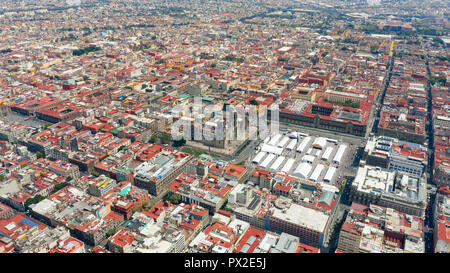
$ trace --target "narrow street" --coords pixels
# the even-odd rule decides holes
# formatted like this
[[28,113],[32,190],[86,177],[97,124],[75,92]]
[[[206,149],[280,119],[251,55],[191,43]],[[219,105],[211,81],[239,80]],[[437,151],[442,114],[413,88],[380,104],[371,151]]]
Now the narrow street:
[[[434,153],[434,136],[433,129],[432,106],[432,94],[430,78],[431,78],[431,74],[429,66],[429,60],[426,54],[426,64],[428,81],[427,82],[427,120],[426,127],[428,142],[428,164],[427,169],[428,179],[427,181],[428,185],[433,185],[433,175]],[[435,204],[436,192],[432,191],[427,194],[429,194],[428,203],[424,222],[426,230],[425,233],[425,247],[427,253],[433,253],[432,234],[434,226],[434,217],[433,213]]]
[[377,107],[376,110],[376,114],[374,118],[373,126],[371,132],[376,134],[377,130],[380,116],[383,105],[385,95],[389,85],[392,74],[394,63],[394,59],[392,50],[394,49],[392,47],[390,57],[388,62],[388,66],[386,72],[385,77],[383,81],[383,88],[376,102]]

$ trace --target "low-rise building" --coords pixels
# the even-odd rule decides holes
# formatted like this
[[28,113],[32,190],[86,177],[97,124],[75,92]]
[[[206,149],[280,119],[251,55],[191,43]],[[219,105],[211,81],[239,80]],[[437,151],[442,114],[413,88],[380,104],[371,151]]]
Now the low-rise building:
[[346,253],[425,253],[425,243],[423,231],[423,220],[419,217],[406,214],[393,209],[371,204],[367,206],[356,203],[352,203],[350,211],[346,219],[341,228],[339,235],[338,245],[337,249]]

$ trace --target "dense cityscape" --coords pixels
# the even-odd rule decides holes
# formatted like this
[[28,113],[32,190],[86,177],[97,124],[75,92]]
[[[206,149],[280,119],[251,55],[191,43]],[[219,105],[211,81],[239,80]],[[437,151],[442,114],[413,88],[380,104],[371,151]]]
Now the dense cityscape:
[[[1,0],[0,5],[0,253],[450,253],[450,68],[449,1],[326,0],[309,1],[191,0],[166,1],[161,0]],[[173,126],[182,121],[193,133],[199,126],[218,133],[222,117],[205,113],[189,117],[184,109],[193,110],[195,98],[205,107],[245,107],[278,118],[277,129],[263,136],[260,131],[237,138],[203,138],[174,138]],[[239,121],[250,128],[250,114],[245,115]]]

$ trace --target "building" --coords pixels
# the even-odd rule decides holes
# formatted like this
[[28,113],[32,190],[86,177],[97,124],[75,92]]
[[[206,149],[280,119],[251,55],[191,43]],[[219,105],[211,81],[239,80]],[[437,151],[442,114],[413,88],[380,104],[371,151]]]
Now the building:
[[321,248],[323,245],[327,236],[330,223],[330,216],[318,210],[293,203],[292,204],[286,203],[282,206],[276,206],[268,215],[268,229],[275,232],[280,233],[284,232],[288,234],[296,236],[300,238],[300,242],[316,247]]
[[13,240],[5,236],[1,236],[3,237],[0,237],[0,253],[14,253],[14,244]]
[[146,212],[142,212],[159,222],[183,232],[185,240],[185,249],[191,241],[196,237],[201,230],[207,226],[209,219],[208,210],[195,204],[191,204],[189,205],[182,203],[176,206],[164,201],[160,201],[152,209]]
[[239,184],[231,190],[228,196],[228,204],[232,205],[235,204],[245,205],[249,204],[250,201],[253,196],[254,189],[253,189],[248,185],[243,184]]
[[53,123],[63,122],[67,122],[71,120],[81,116],[81,110],[80,108],[68,105],[55,105],[54,107],[38,110],[36,113],[36,117],[43,120]]
[[424,117],[412,115],[407,115],[403,113],[384,111],[381,114],[379,123],[377,131],[380,135],[383,135],[401,139],[406,139],[411,141],[415,141],[420,143],[424,143],[426,139],[426,129],[425,131],[426,118]]
[[57,161],[51,162],[48,168],[48,169],[52,171],[61,176],[66,177],[64,178],[70,177],[74,180],[78,180],[80,178],[80,174],[78,166],[62,161]]
[[22,253],[85,253],[85,247],[84,243],[79,240],[70,236],[70,231],[61,226],[54,229],[46,229],[41,231],[33,232],[32,235],[27,237],[27,240],[23,240],[17,241],[16,246],[16,251]]
[[450,219],[450,188],[447,186],[441,186],[436,196],[435,201],[435,206],[433,215],[435,216],[434,222],[433,239],[433,248],[435,253],[450,253]]
[[14,210],[10,207],[2,203],[0,203],[0,220],[3,219],[8,219],[14,216]]
[[115,180],[105,176],[106,175],[101,175],[89,184],[88,193],[97,197],[100,197],[104,195],[111,190],[116,186],[116,182]]
[[28,100],[22,101],[21,101],[10,106],[12,111],[26,115],[35,115],[38,111],[52,107],[57,105],[61,103],[61,100],[59,100],[55,98],[48,97],[44,97],[42,98],[36,98]]
[[53,227],[64,226],[70,230],[71,235],[89,245],[97,245],[106,237],[107,233],[116,228],[123,222],[124,216],[111,211],[111,205],[106,203],[102,200],[94,196],[89,195],[74,187],[68,185],[59,191],[51,195],[47,198],[32,206],[30,211],[33,217],[42,221]]
[[249,224],[245,222],[239,220],[235,220],[227,225],[217,222],[207,227],[204,231],[200,232],[197,236],[189,245],[188,252],[201,253],[232,253],[235,247],[235,245],[240,236],[249,228]]
[[440,215],[437,221],[436,220],[433,236],[433,240],[434,252],[437,253],[450,253],[450,220],[444,216]]
[[176,193],[181,197],[181,201],[191,204],[196,204],[201,206],[209,210],[210,214],[218,211],[228,199],[228,194],[235,184],[217,180],[216,179],[208,179],[196,180],[189,184],[181,184]]
[[377,166],[385,169],[401,171],[421,176],[427,167],[427,162],[428,158],[427,153],[427,148],[420,145],[384,136],[377,137],[373,137],[369,138],[365,147],[362,159],[364,161],[361,163],[373,166]]
[[134,182],[136,186],[147,190],[152,195],[158,196],[166,191],[171,182],[172,182],[183,172],[185,172],[188,164],[192,159],[192,155],[166,148],[159,152],[141,164],[135,169],[134,176]]
[[275,233],[269,232],[253,227],[249,227],[246,232],[242,235],[236,244],[234,251],[236,253],[319,253],[320,249],[299,242],[299,238],[285,233],[281,233],[281,235]]
[[111,205],[111,209],[119,214],[123,215],[124,219],[130,219],[133,213],[149,203],[149,196],[147,191],[132,185],[129,181],[122,181],[117,184],[113,189],[111,189],[101,196],[102,200],[103,200]]
[[419,217],[406,214],[393,209],[371,204],[367,206],[356,203],[352,203],[350,210],[341,228],[337,249],[346,253],[425,253],[425,243],[423,229],[423,220]]
[[126,229],[122,229],[108,239],[108,247],[111,252],[116,253],[181,253],[185,246],[184,233],[176,229],[161,226],[154,222],[150,222],[138,233]]
[[450,155],[448,154],[449,149],[445,146],[435,145],[435,152],[433,174],[433,181],[439,186],[450,186]]
[[360,226],[353,223],[344,222],[339,233],[339,238],[338,243],[337,250],[342,251],[345,253],[357,253],[359,252],[359,248],[361,241],[361,235],[362,235]]
[[427,198],[426,181],[423,177],[407,173],[382,169],[378,167],[365,166],[358,169],[355,179],[352,182],[350,190],[350,199],[354,202],[360,203],[365,205],[374,204],[395,209],[405,213],[421,217],[425,216],[425,211],[427,204]]
[[33,233],[40,230],[44,230],[48,228],[46,225],[28,217],[21,213],[19,213],[8,219],[4,219],[0,220],[0,236],[4,236],[16,241],[16,240],[20,241],[28,237],[33,236]]
[[135,238],[135,234],[131,231],[124,229],[122,229],[108,239],[108,248],[111,252],[116,253],[131,253],[132,251],[132,244]]

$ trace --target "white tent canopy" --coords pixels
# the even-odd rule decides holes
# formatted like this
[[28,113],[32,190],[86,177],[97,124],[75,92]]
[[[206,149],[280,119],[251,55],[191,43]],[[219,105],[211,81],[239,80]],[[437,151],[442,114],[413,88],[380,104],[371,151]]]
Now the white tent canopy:
[[328,146],[330,147],[327,147],[321,158],[322,160],[327,161],[328,161],[329,158],[333,150],[334,150],[332,146]]
[[337,164],[341,164],[340,163],[346,150],[347,146],[346,145],[342,145],[338,148],[338,152],[337,150],[336,154],[333,159],[333,162]]
[[260,164],[259,163],[266,154],[266,152],[259,152],[254,158],[252,161],[252,163],[256,164]]
[[280,147],[281,148],[285,146],[289,140],[289,139],[288,137],[284,137],[277,143],[277,147]]
[[336,171],[336,168],[334,167],[329,167],[325,175],[323,180],[327,182],[331,182],[332,179]]
[[315,139],[312,145],[314,148],[323,149],[326,145],[326,138],[322,137],[319,137]]
[[291,158],[289,158],[286,162],[281,171],[282,172],[286,174],[288,174],[292,167],[295,162],[295,159]]
[[318,179],[320,175],[324,168],[324,165],[320,164],[317,164],[317,165],[314,170],[309,179],[310,180],[314,182],[316,182]]
[[269,167],[268,166],[271,162],[276,156],[273,154],[269,154],[260,165],[260,167],[265,168]]
[[277,144],[279,141],[282,135],[280,134],[275,135],[271,140],[270,140],[268,144],[273,146]]
[[312,164],[314,162],[315,158],[314,156],[310,155],[304,155],[302,158],[302,162],[306,162],[310,164]]
[[291,139],[291,140],[286,147],[287,150],[293,150],[295,148],[297,141],[297,139]]
[[301,163],[295,170],[292,175],[298,177],[298,178],[307,179],[310,172],[313,166],[307,163]]
[[283,150],[283,148],[281,148],[267,144],[263,144],[261,148],[261,151],[277,155],[281,155]]
[[297,152],[301,152],[299,153],[303,152],[311,140],[311,137],[307,137],[305,138],[304,138],[302,142],[301,142],[297,148]]
[[279,156],[271,166],[270,169],[274,171],[278,171],[279,168],[285,159],[285,157],[281,156],[280,158]]

